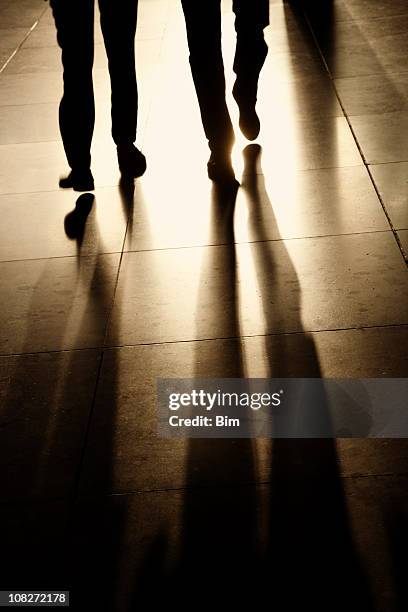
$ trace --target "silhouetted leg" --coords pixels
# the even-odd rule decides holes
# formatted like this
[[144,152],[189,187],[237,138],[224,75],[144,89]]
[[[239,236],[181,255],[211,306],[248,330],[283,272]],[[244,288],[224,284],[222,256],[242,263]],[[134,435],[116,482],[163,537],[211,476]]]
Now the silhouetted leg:
[[233,90],[233,94],[238,104],[240,111],[240,127],[245,136],[251,140],[257,137],[260,128],[259,121],[255,111],[259,75],[267,55],[268,48],[264,38],[263,30],[269,23],[269,4],[267,0],[234,0],[233,5],[235,16],[235,27],[237,35],[237,42],[233,68],[236,75],[236,79]]
[[57,29],[57,39],[62,51],[64,90],[59,111],[60,130],[69,166],[76,172],[89,172],[91,159],[90,152],[95,117],[92,72],[94,48],[93,32],[94,20],[94,0],[52,0],[51,5]]
[[112,137],[118,149],[118,159],[121,173],[132,177],[140,176],[146,170],[146,161],[144,156],[133,144],[136,140],[138,105],[138,96],[135,63],[135,38],[137,19],[138,0],[123,0],[119,3],[112,0],[99,0],[101,19],[101,24],[108,61],[111,84],[112,122]]
[[135,35],[136,29],[138,0],[122,0],[118,2],[111,0],[99,0],[101,19],[101,27],[108,59],[112,93],[112,138],[117,145],[125,143],[132,144],[136,139],[138,99],[135,65]]
[[230,152],[234,139],[233,129],[225,99],[225,80],[221,44],[221,17],[220,0],[206,0],[202,2],[195,0],[181,0],[186,23],[188,43],[190,56],[190,64],[200,109],[204,129],[210,148],[212,152],[226,151]]

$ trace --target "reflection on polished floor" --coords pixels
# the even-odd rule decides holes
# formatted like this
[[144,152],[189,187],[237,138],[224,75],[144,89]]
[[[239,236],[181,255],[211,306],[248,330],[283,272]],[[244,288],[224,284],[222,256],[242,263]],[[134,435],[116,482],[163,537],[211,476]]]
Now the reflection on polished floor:
[[[153,603],[189,603],[194,596],[213,608],[216,586],[220,603],[271,601],[280,612],[309,603],[315,609],[393,611],[407,610],[406,555],[408,540],[408,446],[405,440],[370,439],[313,440],[165,440],[155,437],[155,386],[157,377],[406,377],[408,368],[408,205],[408,5],[405,0],[272,1],[266,37],[270,49],[259,83],[260,146],[250,145],[237,130],[232,162],[240,185],[236,194],[211,184],[206,175],[207,149],[190,72],[182,11],[178,0],[140,0],[136,49],[140,103],[138,144],[147,156],[148,170],[132,189],[120,184],[114,145],[110,138],[109,81],[101,35],[97,30],[94,68],[97,114],[93,153],[95,201],[58,189],[58,177],[67,170],[56,117],[61,90],[60,58],[50,8],[41,0],[0,0],[0,290],[0,458],[2,568],[0,589],[71,589],[74,610],[88,598],[87,609],[137,610],[145,596]],[[223,2],[224,52],[228,93],[233,83],[234,28],[230,2]],[[237,110],[229,92],[228,103],[236,126]]]

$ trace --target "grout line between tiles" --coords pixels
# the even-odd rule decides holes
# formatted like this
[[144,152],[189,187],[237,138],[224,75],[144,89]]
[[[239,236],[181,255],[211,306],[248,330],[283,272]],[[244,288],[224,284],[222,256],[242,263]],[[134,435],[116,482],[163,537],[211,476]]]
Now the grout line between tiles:
[[88,441],[90,433],[91,425],[95,408],[98,387],[101,373],[104,359],[104,351],[102,351],[100,356],[97,373],[96,374],[92,398],[89,409],[88,418],[86,423],[82,446],[80,451],[77,469],[74,478],[74,482],[72,492],[68,499],[68,532],[74,518],[74,507],[79,495],[80,485],[82,470],[84,464]]
[[[166,487],[131,489],[127,491],[119,492],[106,492],[80,493],[74,503],[96,500],[108,500],[111,498],[125,498],[148,494],[161,494],[182,492],[190,490],[234,489],[254,487],[260,487],[272,484],[271,480],[248,481],[250,482],[224,483],[199,484],[187,486],[182,486]],[[49,504],[64,503],[72,504],[72,496],[68,495],[61,495],[27,498],[3,498],[0,502],[0,512],[11,507],[22,504],[28,504],[38,506],[44,506]],[[349,474],[340,474],[340,479],[348,481],[357,480],[379,479],[392,478],[397,479],[401,478],[405,479],[408,475],[407,471],[393,472],[365,473],[358,472]],[[341,438],[332,438],[332,440],[341,440]],[[363,438],[373,440],[379,438]],[[355,438],[355,440],[361,440],[362,438]]]
[[[373,76],[379,76],[383,73],[371,73],[367,74],[354,75],[342,76],[333,76],[333,81],[345,80],[360,79],[364,79],[369,78]],[[396,75],[394,76],[402,75],[406,75],[408,72],[408,68],[406,69],[387,70],[387,75]],[[389,111],[384,114],[389,114],[395,112],[404,112],[405,108],[398,111]],[[369,114],[375,114],[374,112]]]
[[[254,480],[254,481],[230,483],[226,482],[203,484],[198,483],[194,485],[169,487],[145,488],[136,489],[122,492],[98,493],[81,493],[78,499],[82,501],[115,498],[123,498],[146,494],[173,493],[195,490],[241,489],[240,488],[260,487],[272,484],[272,480]],[[359,473],[343,474],[339,475],[342,480],[356,480],[390,478],[406,478],[408,474],[407,470],[400,472],[384,472],[369,474]],[[341,438],[330,438],[333,440],[341,440]],[[366,439],[379,439],[377,438],[363,438]]]
[[[336,238],[377,234],[386,234],[391,232],[388,228],[384,230],[369,230],[361,232],[350,232],[338,234],[323,234],[298,237],[280,238],[273,238],[262,240],[256,240],[240,241],[232,243],[224,242],[205,244],[199,244],[140,249],[124,249],[126,240],[126,229],[124,243],[121,251],[102,251],[96,254],[85,254],[79,255],[75,254],[69,255],[58,255],[45,257],[21,258],[0,260],[0,265],[11,263],[68,259],[73,259],[77,260],[89,258],[100,257],[107,255],[122,255],[140,253],[149,253],[185,250],[214,248],[232,245],[239,246],[257,244],[278,243],[317,239]],[[398,231],[404,231],[405,228],[399,228]]]
[[401,164],[408,163],[408,159],[406,160],[391,161],[381,162],[369,162],[368,165],[371,166],[380,166],[384,165]]
[[132,348],[150,346],[162,346],[169,345],[230,340],[244,340],[254,338],[263,338],[315,334],[375,330],[408,328],[408,322],[406,323],[394,323],[382,325],[377,325],[354,327],[331,328],[311,330],[274,332],[262,334],[253,334],[237,336],[213,337],[170,340],[161,342],[143,342],[132,344],[117,344],[66,349],[37,351],[20,353],[0,353],[0,359],[12,357],[43,355],[69,353],[83,351],[94,351],[105,352],[108,350],[118,350],[124,348]]
[[38,26],[39,22],[47,10],[49,6],[46,6],[39,17],[29,29],[26,34],[18,45],[14,50],[11,55],[6,61],[0,68],[0,74],[2,74],[12,60],[28,38],[37,26]]

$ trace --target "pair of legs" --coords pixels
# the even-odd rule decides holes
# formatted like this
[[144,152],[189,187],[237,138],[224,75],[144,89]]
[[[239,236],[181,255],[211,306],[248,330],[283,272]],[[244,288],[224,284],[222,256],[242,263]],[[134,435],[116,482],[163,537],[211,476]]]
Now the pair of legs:
[[[59,111],[60,130],[69,166],[77,176],[90,174],[91,155],[90,151],[95,119],[95,111],[92,72],[94,56],[94,0],[50,0],[57,30],[57,39],[62,52],[64,90]],[[112,124],[112,137],[118,148],[118,157],[121,170],[135,175],[136,151],[141,157],[138,162],[143,162],[144,158],[133,145],[136,138],[138,97],[135,64],[135,38],[137,19],[137,0],[99,0],[102,30],[108,61],[111,82]]]
[[[198,3],[194,0],[181,0],[186,23],[191,69],[200,109],[203,126],[212,155],[209,164],[209,174],[213,174],[212,159],[222,172],[222,165],[228,164],[228,159],[234,140],[234,133],[225,98],[225,81],[221,42],[221,0],[208,0]],[[264,39],[263,30],[269,23],[269,0],[233,0],[237,38],[233,69],[236,75],[233,93],[240,109],[240,128],[249,139],[253,140],[259,134],[259,121],[255,113],[258,79],[267,54],[267,46]]]

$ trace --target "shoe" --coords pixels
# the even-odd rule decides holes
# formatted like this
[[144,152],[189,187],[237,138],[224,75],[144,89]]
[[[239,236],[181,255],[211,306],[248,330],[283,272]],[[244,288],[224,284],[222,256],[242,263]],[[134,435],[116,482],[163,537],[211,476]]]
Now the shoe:
[[68,176],[60,178],[59,183],[59,187],[65,189],[72,189],[75,191],[82,192],[93,191],[95,187],[94,186],[94,180],[90,168],[85,170],[71,170]]
[[236,80],[233,89],[233,96],[236,101],[239,108],[239,126],[241,131],[246,138],[251,141],[255,140],[258,136],[260,131],[260,122],[255,109],[256,101],[256,93],[251,92],[252,88],[248,85],[247,92],[244,84],[239,85]]
[[144,174],[147,166],[145,157],[133,144],[129,145],[129,144],[117,146],[117,152],[119,168],[123,177],[136,178]]
[[220,152],[216,152],[212,151],[211,155],[207,164],[208,177],[213,181],[218,182],[226,182],[235,181],[235,176],[230,157],[230,153]]

